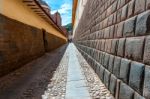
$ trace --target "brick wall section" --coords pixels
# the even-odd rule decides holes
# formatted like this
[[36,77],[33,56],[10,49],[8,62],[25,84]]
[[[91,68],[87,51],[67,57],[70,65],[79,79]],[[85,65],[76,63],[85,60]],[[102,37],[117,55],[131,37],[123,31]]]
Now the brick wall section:
[[150,0],[88,0],[81,19],[75,32],[75,36],[74,38],[75,44],[79,50],[101,79],[116,99],[150,99],[150,35],[149,37],[150,31]]
[[52,34],[46,32],[44,36],[44,40],[45,50],[47,52],[51,51],[57,48],[66,43],[66,41]]
[[[49,51],[65,43],[65,41],[53,35],[47,36],[50,34],[48,33],[47,32],[45,36],[42,31],[42,30],[30,26],[14,20],[4,16],[0,14],[0,76],[2,76],[22,66],[26,63],[38,57],[39,57],[45,53],[45,51]],[[45,41],[44,43],[44,37],[45,39],[46,37]],[[46,42],[48,43],[45,44],[45,42]],[[45,46],[46,45],[48,46]],[[56,46],[53,46],[54,45]]]

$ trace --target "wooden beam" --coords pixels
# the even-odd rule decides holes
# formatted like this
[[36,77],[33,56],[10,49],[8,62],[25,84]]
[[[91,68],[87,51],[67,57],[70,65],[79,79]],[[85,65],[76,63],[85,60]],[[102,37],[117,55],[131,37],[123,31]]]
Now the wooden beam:
[[31,7],[31,9],[38,9],[40,8],[35,8]]
[[31,0],[23,0],[23,2],[28,3],[34,2]]
[[32,4],[31,4],[27,4],[27,6],[37,6]]

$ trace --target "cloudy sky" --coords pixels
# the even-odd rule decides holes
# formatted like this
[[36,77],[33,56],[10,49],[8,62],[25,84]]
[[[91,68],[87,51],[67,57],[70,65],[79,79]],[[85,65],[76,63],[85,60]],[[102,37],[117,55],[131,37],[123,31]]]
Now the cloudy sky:
[[65,25],[69,23],[71,23],[72,13],[72,0],[43,0],[47,2],[47,3],[51,8],[51,12],[52,14],[58,11],[59,12],[60,12],[62,19],[62,24]]

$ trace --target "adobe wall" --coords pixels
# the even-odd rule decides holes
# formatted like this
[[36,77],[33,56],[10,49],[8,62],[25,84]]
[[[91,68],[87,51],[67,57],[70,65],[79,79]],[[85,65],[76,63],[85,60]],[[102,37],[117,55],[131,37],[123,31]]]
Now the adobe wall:
[[75,31],[75,35],[74,40],[75,44],[87,61],[92,67],[106,86],[115,97],[117,99],[145,99],[143,98],[150,99],[150,35],[149,37],[150,31],[150,10],[148,10],[150,7],[150,0],[88,0],[81,19],[78,25],[78,27]]
[[[44,35],[42,30],[37,28],[23,23],[7,17],[1,14],[0,15],[0,76],[2,76],[22,66],[30,61],[43,55],[45,52],[50,51],[66,43],[66,40],[57,36],[51,34],[47,32],[45,34],[47,35]],[[44,40],[46,40],[47,43],[45,44]],[[45,38],[47,39],[44,39]]]

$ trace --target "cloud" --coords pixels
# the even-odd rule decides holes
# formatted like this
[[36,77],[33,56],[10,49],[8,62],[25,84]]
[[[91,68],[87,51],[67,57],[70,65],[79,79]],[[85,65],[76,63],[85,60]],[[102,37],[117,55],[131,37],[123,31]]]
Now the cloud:
[[69,4],[65,3],[66,4],[61,5],[60,9],[54,10],[50,12],[53,14],[58,11],[60,14],[68,14],[72,8],[73,7]]
[[51,14],[53,14],[58,11],[61,15],[62,19],[62,25],[65,25],[71,22],[72,14],[72,0],[43,0],[47,2],[51,9]]
[[63,15],[61,16],[63,20],[62,21],[62,25],[65,25],[71,22],[71,18],[73,17],[67,15]]

